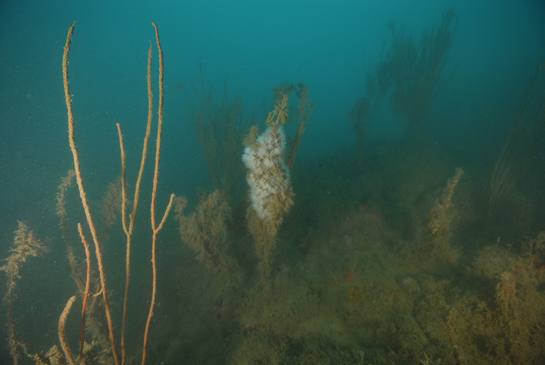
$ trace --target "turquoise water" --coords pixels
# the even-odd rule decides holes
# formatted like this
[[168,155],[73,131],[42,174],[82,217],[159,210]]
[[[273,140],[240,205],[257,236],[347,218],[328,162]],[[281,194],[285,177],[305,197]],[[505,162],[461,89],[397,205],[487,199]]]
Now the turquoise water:
[[[251,123],[265,130],[264,122],[274,103],[270,90],[285,81],[306,83],[313,106],[290,177],[295,201],[282,223],[271,252],[270,276],[264,281],[256,255],[255,221],[247,217],[247,186],[241,158],[235,158],[234,183],[226,194],[231,214],[224,213],[225,239],[213,241],[233,263],[231,278],[216,267],[209,268],[181,238],[173,210],[158,237],[158,294],[149,336],[148,364],[202,363],[251,364],[326,363],[418,363],[426,358],[456,364],[448,319],[453,307],[458,313],[455,332],[468,363],[501,358],[495,339],[521,336],[522,331],[506,335],[497,316],[481,327],[468,325],[479,316],[468,303],[485,302],[488,310],[508,317],[514,313],[501,312],[503,301],[516,299],[525,321],[544,322],[544,314],[538,308],[543,301],[545,253],[539,243],[529,244],[543,229],[543,143],[524,145],[513,163],[520,166],[528,155],[528,163],[495,213],[490,215],[491,176],[527,86],[545,57],[545,9],[540,2],[477,4],[473,2],[308,2],[96,2],[89,4],[18,1],[1,4],[0,105],[0,257],[9,257],[18,221],[25,221],[49,251],[22,264],[13,307],[15,334],[31,354],[44,352],[58,342],[57,321],[69,297],[79,294],[67,256],[67,245],[56,214],[58,185],[73,164],[68,138],[61,63],[68,28],[76,20],[69,65],[77,144],[90,207],[100,233],[104,229],[101,214],[108,185],[120,176],[119,140],[115,124],[120,123],[125,137],[129,199],[132,203],[148,114],[147,53],[151,41],[153,49],[154,124],[157,122],[158,61],[152,20],[159,27],[165,67],[163,140],[156,215],[161,218],[171,194],[188,197],[187,215],[216,187],[187,113],[191,104],[198,110],[201,93],[200,64],[207,93],[213,92],[215,105],[242,97],[244,109],[237,131],[237,152]],[[370,121],[362,144],[356,140],[349,115],[357,100],[368,94],[365,78],[388,53],[393,40],[387,24],[394,20],[418,44],[424,30],[438,29],[442,14],[455,5],[459,22],[423,128],[394,110],[394,80]],[[151,296],[151,240],[150,209],[156,134],[153,127],[134,236],[127,336],[128,360],[140,362],[144,328]],[[125,279],[125,238],[119,216],[108,234],[100,238],[119,353]],[[90,239],[76,184],[66,191],[67,229],[78,270],[86,265],[76,226],[81,221]],[[430,230],[443,192],[458,166],[464,170],[448,213],[447,251]],[[81,295],[68,317],[66,334],[74,354],[79,346]],[[543,352],[526,359],[524,349],[512,349],[501,361],[540,363]],[[287,134],[295,138],[299,100],[292,92]],[[534,126],[522,122],[521,141],[533,141],[543,117],[539,113]],[[543,97],[543,77],[538,77],[528,115],[533,115]],[[505,272],[515,275],[517,292],[504,286]],[[1,363],[11,363],[6,339],[0,349]],[[93,279],[97,279],[96,256],[92,255]],[[543,338],[531,331],[530,339],[537,343]]]

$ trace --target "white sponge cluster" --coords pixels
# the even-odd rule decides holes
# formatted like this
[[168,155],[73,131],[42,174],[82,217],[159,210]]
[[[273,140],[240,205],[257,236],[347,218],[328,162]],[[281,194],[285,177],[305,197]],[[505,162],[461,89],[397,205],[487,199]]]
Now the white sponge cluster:
[[253,146],[245,148],[242,159],[249,170],[247,180],[250,187],[250,195],[253,207],[260,219],[264,219],[271,215],[275,195],[288,189],[290,184],[288,168],[284,162],[283,153],[286,147],[286,138],[282,126],[268,127],[266,131],[258,137],[256,142]]

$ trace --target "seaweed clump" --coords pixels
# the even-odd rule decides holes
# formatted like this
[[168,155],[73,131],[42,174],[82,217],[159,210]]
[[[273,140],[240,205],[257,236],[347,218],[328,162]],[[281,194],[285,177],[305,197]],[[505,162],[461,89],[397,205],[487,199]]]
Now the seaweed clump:
[[19,227],[15,234],[14,244],[10,250],[13,253],[6,259],[7,263],[0,268],[0,269],[6,273],[7,279],[7,292],[3,299],[8,305],[8,320],[7,325],[8,339],[10,352],[14,360],[14,364],[17,365],[20,357],[18,349],[22,348],[25,354],[27,352],[25,344],[21,342],[16,338],[13,319],[13,300],[15,296],[15,292],[17,281],[20,277],[19,273],[20,267],[29,257],[35,257],[40,255],[46,251],[46,246],[39,240],[35,236],[32,230],[30,230],[25,222],[18,221]]

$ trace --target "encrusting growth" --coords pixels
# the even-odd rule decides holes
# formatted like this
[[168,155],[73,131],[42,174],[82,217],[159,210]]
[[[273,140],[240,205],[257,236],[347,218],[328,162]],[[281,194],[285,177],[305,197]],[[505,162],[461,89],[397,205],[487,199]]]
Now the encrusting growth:
[[298,107],[299,111],[299,118],[297,130],[296,134],[290,147],[286,163],[290,171],[293,167],[295,160],[298,148],[300,147],[302,134],[304,133],[306,124],[314,106],[314,102],[310,102],[308,99],[308,94],[309,88],[304,84],[299,82],[298,86],[297,97],[301,100]]
[[62,235],[65,240],[67,248],[68,257],[72,272],[72,274],[80,292],[83,293],[83,283],[78,273],[76,266],[76,261],[74,255],[72,246],[70,242],[70,233],[67,227],[67,223],[66,200],[66,192],[71,185],[75,176],[75,171],[71,169],[67,171],[67,175],[61,178],[62,182],[58,187],[58,191],[56,197],[57,202],[56,207],[56,215],[61,219],[59,224],[62,230]]
[[425,30],[418,46],[413,40],[411,35],[406,36],[405,26],[398,26],[395,22],[391,22],[389,26],[392,36],[392,43],[390,59],[391,74],[394,84],[394,90],[391,95],[392,105],[392,112],[404,115],[409,121],[411,127],[418,127],[423,131],[427,130],[426,118],[434,101],[450,80],[452,76],[443,81],[441,77],[448,60],[448,55],[452,47],[458,24],[458,16],[455,8],[450,8],[443,13],[439,27],[432,26],[431,30]]
[[[262,279],[268,278],[270,271],[270,254],[275,244],[275,238],[284,216],[290,209],[293,202],[293,192],[291,187],[289,170],[284,161],[286,143],[282,125],[286,122],[288,117],[287,110],[288,95],[284,95],[282,99],[278,100],[274,110],[269,115],[265,123],[268,127],[264,133],[256,138],[255,129],[253,134],[254,138],[248,138],[247,141],[250,145],[246,147],[242,158],[249,170],[247,180],[250,187],[250,195],[251,205],[248,210],[247,215],[250,231],[256,240],[256,247],[259,260]],[[257,222],[257,228],[253,225]]]
[[195,212],[188,216],[183,216],[183,210],[187,203],[187,199],[180,197],[176,198],[175,204],[176,218],[180,223],[180,231],[183,241],[189,245],[197,254],[197,259],[216,272],[226,276],[231,280],[238,269],[234,260],[227,254],[226,249],[227,227],[225,220],[230,216],[231,212],[230,208],[225,198],[224,192],[220,190],[216,190],[215,192],[202,197]]
[[449,240],[451,232],[451,222],[455,215],[455,214],[451,200],[456,186],[463,173],[462,168],[457,168],[454,177],[448,181],[447,185],[441,196],[436,202],[429,214],[429,219],[426,225],[429,232],[434,239],[436,255],[452,259],[451,254],[449,252]]
[[61,219],[60,225],[63,230],[63,235],[67,235],[66,228],[66,215],[67,213],[65,207],[66,202],[65,199],[65,194],[67,189],[72,186],[73,179],[75,176],[75,171],[72,169],[70,169],[65,177],[62,177],[62,181],[58,188],[59,190],[56,196],[57,202],[57,208],[56,215]]
[[255,112],[245,121],[243,117],[244,111],[243,96],[238,96],[233,101],[229,101],[226,81],[222,100],[219,105],[213,94],[212,86],[207,90],[204,79],[202,65],[199,63],[202,94],[195,85],[191,83],[193,91],[199,102],[195,104],[191,102],[186,88],[182,86],[187,102],[188,107],[186,111],[191,128],[200,146],[211,176],[215,189],[223,190],[228,196],[243,173],[244,169],[239,157],[243,147],[241,142],[243,133],[255,118]]
[[8,317],[7,328],[10,352],[14,360],[14,364],[17,365],[19,358],[18,348],[21,347],[26,354],[25,345],[16,339],[13,320],[13,302],[16,285],[17,280],[20,278],[19,273],[20,266],[31,256],[36,257],[46,251],[44,244],[35,237],[33,233],[24,222],[19,222],[19,227],[15,234],[15,238],[14,243],[10,251],[12,255],[6,259],[7,263],[3,266],[0,269],[6,273],[7,279],[7,292],[3,300],[8,304]]
[[104,223],[101,234],[101,242],[104,242],[108,240],[110,230],[116,220],[118,215],[121,213],[121,209],[123,204],[122,195],[122,184],[121,179],[118,179],[113,182],[109,183],[106,193],[103,199],[102,210],[102,215],[101,219]]

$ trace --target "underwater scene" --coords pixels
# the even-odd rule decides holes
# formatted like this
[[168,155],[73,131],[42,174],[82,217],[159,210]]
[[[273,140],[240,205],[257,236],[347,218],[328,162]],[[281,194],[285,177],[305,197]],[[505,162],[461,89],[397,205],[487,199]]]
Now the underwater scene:
[[23,0],[0,4],[0,82],[0,265],[3,299],[0,305],[0,364],[76,365],[187,364],[233,365],[350,364],[545,364],[545,4],[541,1],[306,1],[188,1],[42,2]]

